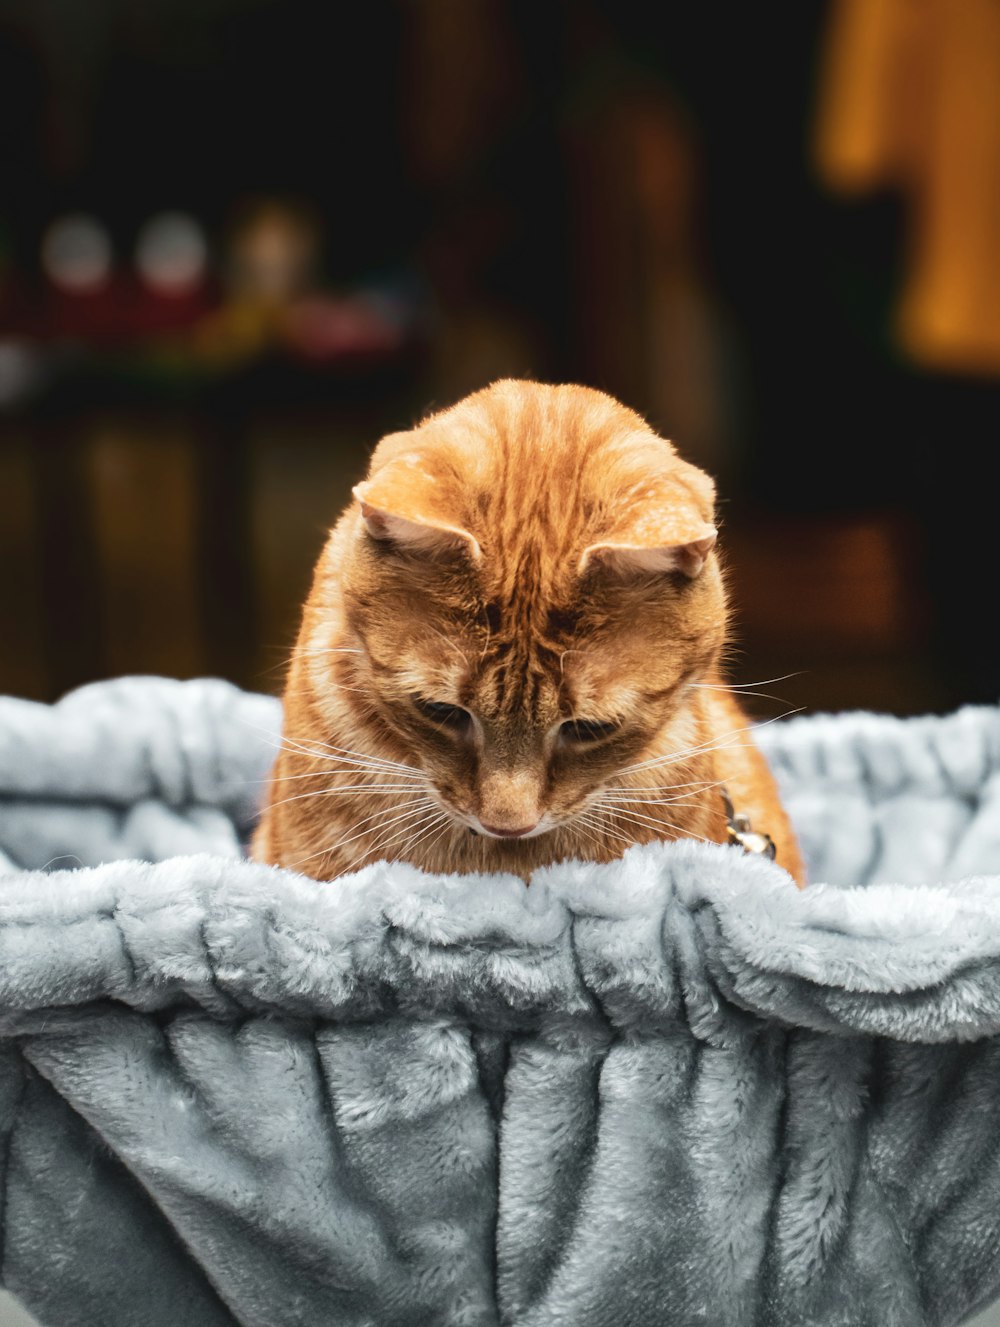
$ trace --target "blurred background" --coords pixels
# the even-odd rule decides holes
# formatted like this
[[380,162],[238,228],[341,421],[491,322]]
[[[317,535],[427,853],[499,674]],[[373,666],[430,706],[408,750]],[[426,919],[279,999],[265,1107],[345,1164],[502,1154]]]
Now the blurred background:
[[0,0],[0,691],[50,701],[81,682],[128,673],[223,676],[244,687],[277,692],[316,555],[379,437],[503,375],[583,382],[616,394],[717,478],[735,619],[733,679],[761,686],[756,714],[862,707],[907,715],[1000,698],[991,616],[1000,384],[1000,12],[995,0],[802,0],[794,6],[660,5],[612,0],[370,0],[352,6],[294,0]]

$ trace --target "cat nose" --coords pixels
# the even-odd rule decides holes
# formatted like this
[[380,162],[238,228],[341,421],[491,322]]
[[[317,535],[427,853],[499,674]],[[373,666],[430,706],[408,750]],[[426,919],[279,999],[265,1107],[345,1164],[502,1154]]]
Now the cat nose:
[[490,825],[484,822],[480,821],[482,829],[495,837],[513,838],[525,836],[537,827],[537,821],[533,824],[517,828],[503,828]]

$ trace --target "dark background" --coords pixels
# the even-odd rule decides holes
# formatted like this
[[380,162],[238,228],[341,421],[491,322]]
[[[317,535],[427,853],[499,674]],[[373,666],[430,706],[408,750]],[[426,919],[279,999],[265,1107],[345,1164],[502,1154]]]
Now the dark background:
[[[762,686],[758,714],[855,707],[910,714],[999,698],[992,625],[993,518],[1000,393],[989,368],[918,363],[898,346],[892,323],[906,261],[907,199],[892,187],[840,195],[821,180],[813,152],[817,104],[833,6],[659,5],[588,0],[372,0],[350,5],[291,0],[0,0],[0,691],[49,700],[86,681],[132,672],[224,676],[245,687],[277,691],[315,556],[379,436],[504,374],[589,383],[618,395],[717,477],[735,618],[733,679]],[[158,284],[142,278],[134,257],[150,217],[181,213],[206,242],[205,263],[188,281]],[[104,238],[107,270],[74,285],[46,259],[61,220],[83,214]]]

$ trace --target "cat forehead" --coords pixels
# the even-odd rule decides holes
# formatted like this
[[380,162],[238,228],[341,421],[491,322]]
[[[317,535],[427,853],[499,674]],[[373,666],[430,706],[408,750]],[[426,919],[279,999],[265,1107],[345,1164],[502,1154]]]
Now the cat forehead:
[[396,676],[413,692],[467,706],[490,719],[506,713],[549,712],[566,705],[575,710],[593,706],[609,712],[626,712],[642,702],[646,695],[645,679],[625,677],[610,656],[602,658],[591,652],[569,649],[557,652],[545,647],[510,652],[500,649],[480,652],[454,647],[443,654],[427,648],[408,660]]
[[582,417],[536,420],[530,425],[516,419],[499,420],[468,411],[454,418],[437,417],[409,432],[384,437],[372,455],[370,478],[387,469],[436,486],[469,485],[487,501],[506,495],[495,485],[501,476],[511,485],[508,491],[526,498],[542,496],[531,481],[546,472],[554,472],[583,484],[621,478],[638,501],[655,493],[651,483],[644,493],[644,479],[652,481],[674,463],[683,464],[672,443],[627,418],[620,419],[603,411],[591,411]]

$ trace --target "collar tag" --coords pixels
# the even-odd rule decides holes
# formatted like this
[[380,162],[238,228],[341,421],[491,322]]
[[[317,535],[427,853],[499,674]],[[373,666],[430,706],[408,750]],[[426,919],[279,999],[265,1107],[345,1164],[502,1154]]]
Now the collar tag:
[[731,799],[725,786],[720,786],[720,793],[725,811],[727,823],[727,836],[729,844],[740,847],[747,853],[764,856],[771,860],[776,860],[776,846],[769,835],[752,829],[749,818],[744,814],[735,812]]

